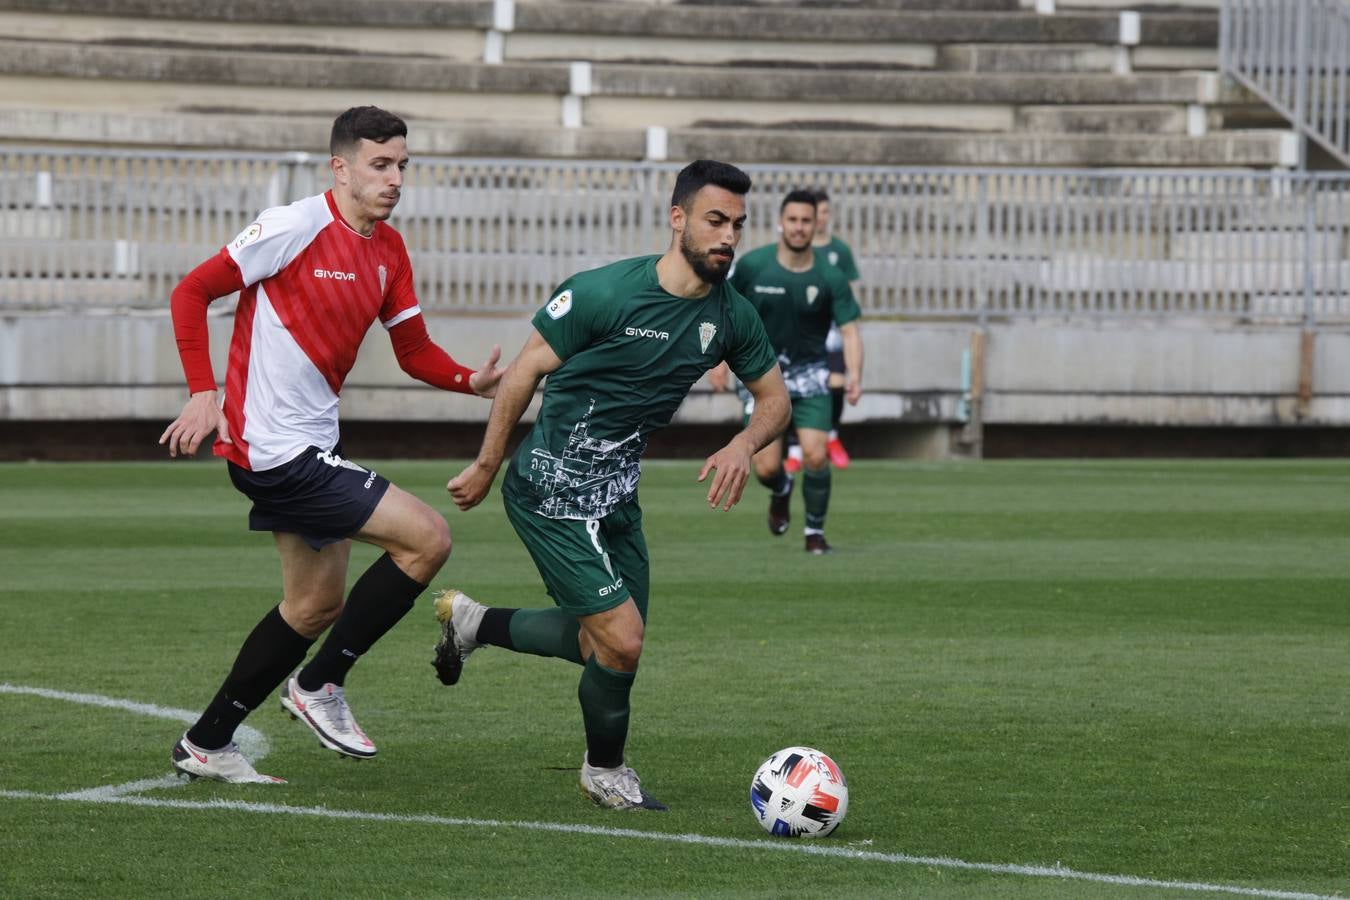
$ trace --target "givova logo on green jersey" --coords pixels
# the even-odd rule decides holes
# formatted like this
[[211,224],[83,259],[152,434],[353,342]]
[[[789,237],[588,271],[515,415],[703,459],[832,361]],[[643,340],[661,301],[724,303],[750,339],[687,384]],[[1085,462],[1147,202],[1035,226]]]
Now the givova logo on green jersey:
[[662,340],[669,341],[671,334],[667,331],[660,331],[653,329],[628,326],[624,329],[626,336]]

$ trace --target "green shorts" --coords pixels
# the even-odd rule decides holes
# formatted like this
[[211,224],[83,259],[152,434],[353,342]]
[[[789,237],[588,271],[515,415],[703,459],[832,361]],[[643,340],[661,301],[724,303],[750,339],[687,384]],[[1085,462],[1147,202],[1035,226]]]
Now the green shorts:
[[645,622],[649,588],[649,557],[642,529],[642,513],[636,498],[598,520],[550,519],[532,512],[504,496],[504,504],[508,519],[533,559],[549,594],[560,609],[575,616],[591,615],[614,608],[631,596]]
[[[808,397],[797,397],[791,399],[792,412],[791,425],[799,430],[803,428],[820,430],[828,432],[832,427],[832,397],[828,394]],[[745,401],[743,421],[743,426],[748,423],[755,402],[751,398]]]

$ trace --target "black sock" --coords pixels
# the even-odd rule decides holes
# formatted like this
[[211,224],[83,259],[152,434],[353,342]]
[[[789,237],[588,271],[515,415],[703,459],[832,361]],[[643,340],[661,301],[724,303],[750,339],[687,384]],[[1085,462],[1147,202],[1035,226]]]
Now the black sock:
[[510,636],[510,621],[517,610],[513,608],[504,608],[490,607],[484,613],[477,630],[476,639],[478,643],[502,647],[512,651],[517,650]]
[[358,658],[412,609],[416,598],[427,588],[403,572],[386,552],[371,565],[352,588],[344,609],[318,652],[297,677],[300,687],[307,691],[315,691],[327,683],[342,685],[347,674]]
[[831,425],[832,429],[837,430],[841,419],[845,403],[845,392],[841,389],[836,389],[831,392],[832,406]]
[[758,480],[774,494],[780,496],[791,493],[793,485],[793,478],[781,466],[775,474],[767,477],[757,476]]
[[205,750],[216,750],[228,744],[241,721],[285,680],[290,673],[304,658],[314,640],[296,633],[282,617],[278,607],[274,607],[259,622],[243,643],[232,668],[221,687],[201,717],[187,733],[188,740]]

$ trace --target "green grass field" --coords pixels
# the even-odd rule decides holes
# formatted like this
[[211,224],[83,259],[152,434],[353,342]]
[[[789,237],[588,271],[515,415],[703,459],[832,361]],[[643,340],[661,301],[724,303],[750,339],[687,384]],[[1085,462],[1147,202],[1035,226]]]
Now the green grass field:
[[[789,538],[768,536],[761,488],[730,515],[707,510],[692,462],[649,462],[641,491],[653,561],[652,613],[635,700],[629,759],[670,813],[613,813],[590,806],[574,783],[583,748],[575,692],[578,670],[566,663],[490,649],[473,656],[458,687],[440,687],[428,663],[437,631],[427,598],[352,672],[348,697],[381,755],[363,764],[335,757],[270,702],[247,720],[267,743],[260,770],[290,778],[285,787],[162,783],[181,710],[195,713],[211,697],[246,632],[279,597],[279,571],[270,537],[245,530],[246,505],[217,464],[0,465],[0,897],[260,896],[1111,897],[1350,895],[1350,467],[1341,462],[860,463],[835,477],[830,558],[801,552],[799,497]],[[547,604],[534,569],[506,522],[497,493],[470,514],[453,510],[443,486],[458,465],[392,462],[376,468],[448,513],[456,549],[436,586],[454,585],[493,605]],[[819,747],[838,760],[851,784],[850,814],[834,836],[815,842],[770,839],[750,818],[749,777],[768,753],[794,743]],[[152,705],[137,712],[34,692],[69,692]],[[375,557],[358,547],[353,576]]]

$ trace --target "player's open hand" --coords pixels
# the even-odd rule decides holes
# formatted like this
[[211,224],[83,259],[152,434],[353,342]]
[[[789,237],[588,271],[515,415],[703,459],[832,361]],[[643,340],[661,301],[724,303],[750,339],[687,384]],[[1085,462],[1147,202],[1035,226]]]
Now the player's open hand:
[[469,377],[469,385],[477,395],[486,398],[491,398],[495,396],[497,386],[505,370],[497,367],[501,354],[501,346],[494,344],[490,355],[485,365]]
[[167,428],[157,443],[167,446],[171,457],[195,455],[202,441],[213,432],[217,432],[219,439],[224,443],[232,443],[229,435],[227,420],[217,401],[217,391],[211,390],[194,393],[185,405],[182,412]]
[[698,482],[703,482],[711,472],[716,471],[707,496],[710,508],[730,510],[741,498],[751,472],[752,454],[742,441],[733,439],[733,441],[706,459],[698,477]]
[[496,474],[496,469],[474,461],[459,474],[448,482],[447,489],[458,508],[467,511],[480,503],[486,496],[490,489]]

